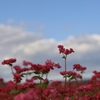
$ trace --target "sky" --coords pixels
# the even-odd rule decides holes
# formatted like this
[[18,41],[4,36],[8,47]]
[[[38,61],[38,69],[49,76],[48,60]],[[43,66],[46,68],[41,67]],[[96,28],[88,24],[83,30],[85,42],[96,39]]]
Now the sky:
[[18,24],[25,26],[27,26],[26,29],[27,30],[36,32],[37,34],[40,33],[44,34],[44,37],[47,38],[55,38],[58,40],[62,40],[68,38],[66,37],[72,34],[72,35],[83,34],[87,34],[100,33],[99,27],[100,25],[99,21],[100,15],[100,10],[99,12],[100,7],[100,5],[99,7],[100,1],[98,0],[62,0],[64,1],[58,0],[28,0],[30,1],[24,0],[1,0],[0,3],[0,21],[3,25],[3,23],[15,24],[19,25]]
[[[73,48],[75,52],[75,53],[68,56],[68,59],[67,64],[69,70],[71,69],[74,63],[79,63],[87,67],[87,71],[84,75],[85,78],[90,78],[94,69],[99,71],[100,63],[99,64],[100,55],[100,5],[99,7],[100,1],[98,0],[1,0],[0,3],[0,61],[1,63],[3,59],[12,58],[16,58],[18,59],[17,64],[21,64],[23,60],[26,60],[31,61],[35,63],[43,63],[48,59],[50,59],[56,62],[59,62],[62,66],[60,70],[56,70],[51,72],[50,79],[62,79],[62,76],[58,75],[60,71],[62,71],[63,70],[63,62],[57,48],[57,45],[60,44],[64,45],[67,48]],[[1,64],[0,77],[6,78],[4,79],[6,80],[11,79],[11,75],[10,68],[6,67],[3,67]]]

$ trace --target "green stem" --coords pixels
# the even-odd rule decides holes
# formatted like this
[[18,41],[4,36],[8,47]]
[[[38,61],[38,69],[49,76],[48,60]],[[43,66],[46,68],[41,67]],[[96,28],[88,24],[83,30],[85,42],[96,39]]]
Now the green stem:
[[[65,65],[65,73],[67,71],[66,60],[67,57],[64,57],[65,61],[64,59]],[[65,91],[66,89],[67,81],[67,77],[65,77]]]
[[10,67],[12,72],[12,76],[14,73],[13,68],[11,64]]
[[46,73],[46,80],[48,76],[48,73]]
[[[40,100],[42,100],[42,80],[40,78]],[[43,73],[41,76],[39,73],[39,77],[43,77]]]

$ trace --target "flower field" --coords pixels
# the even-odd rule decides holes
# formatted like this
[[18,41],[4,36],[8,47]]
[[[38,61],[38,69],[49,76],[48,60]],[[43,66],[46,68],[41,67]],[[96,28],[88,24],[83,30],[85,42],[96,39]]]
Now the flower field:
[[[58,63],[56,63],[50,60],[45,61],[45,63],[43,64],[35,64],[31,62],[25,60],[22,62],[24,67],[22,68],[21,66],[17,65],[12,65],[17,61],[15,58],[7,59],[3,61],[2,62],[3,65],[8,65],[9,69],[10,67],[12,72],[13,78],[13,80],[9,80],[8,82],[4,83],[4,79],[2,78],[0,78],[0,100],[100,100],[100,72],[94,70],[93,73],[94,74],[89,81],[84,83],[82,79],[82,74],[84,74],[86,67],[83,66],[79,64],[74,64],[72,68],[73,69],[69,71],[67,68],[66,62],[67,60],[67,56],[70,56],[68,55],[76,52],[72,49],[73,48],[67,49],[62,45],[58,45],[59,54],[61,54],[64,61],[64,69],[58,74],[62,75],[62,76],[64,80],[62,81],[58,81],[60,80],[50,82],[50,81],[48,78],[50,71],[61,68],[60,64]],[[25,79],[25,82],[22,82],[23,78]],[[31,76],[31,78],[28,78],[28,76]]]

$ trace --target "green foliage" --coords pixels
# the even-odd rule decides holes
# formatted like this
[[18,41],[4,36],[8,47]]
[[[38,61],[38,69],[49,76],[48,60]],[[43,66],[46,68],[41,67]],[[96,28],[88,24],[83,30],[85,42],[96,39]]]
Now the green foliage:
[[19,91],[17,90],[12,90],[11,89],[10,94],[14,94],[14,95],[19,93]]
[[40,80],[43,80],[43,78],[39,76],[34,76],[32,77]]

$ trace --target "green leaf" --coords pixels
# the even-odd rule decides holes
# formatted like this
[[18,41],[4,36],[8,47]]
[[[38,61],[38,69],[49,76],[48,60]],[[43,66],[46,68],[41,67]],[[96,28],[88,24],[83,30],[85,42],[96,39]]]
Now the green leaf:
[[9,66],[13,66],[13,64],[11,63],[9,63]]
[[69,79],[70,82],[72,80],[76,78],[73,76],[72,75]]
[[25,74],[30,75],[34,73],[35,72],[28,72]]
[[24,77],[24,75],[30,75],[34,73],[35,72],[25,72],[27,73],[23,73],[22,72],[21,77]]
[[71,96],[71,99],[74,100],[74,96]]
[[81,71],[81,74],[86,73],[83,71]]
[[48,74],[50,72],[48,71],[42,71],[43,74]]
[[20,92],[17,90],[12,90],[11,89],[10,94],[16,94]]
[[72,75],[67,75],[68,78],[72,77]]
[[63,78],[66,78],[67,76],[68,75],[64,75]]
[[63,55],[62,59],[66,59],[66,57],[67,56]]
[[21,77],[24,77],[23,73],[22,75],[21,73]]
[[48,86],[49,82],[45,82],[47,83],[42,83],[42,88],[46,88]]
[[43,80],[43,78],[39,76],[33,76],[33,78],[36,78],[40,80]]
[[26,75],[26,73],[22,73],[21,76]]
[[39,71],[35,71],[34,74],[40,74],[40,72]]
[[64,75],[63,78],[67,78],[68,77],[69,78],[73,75]]

